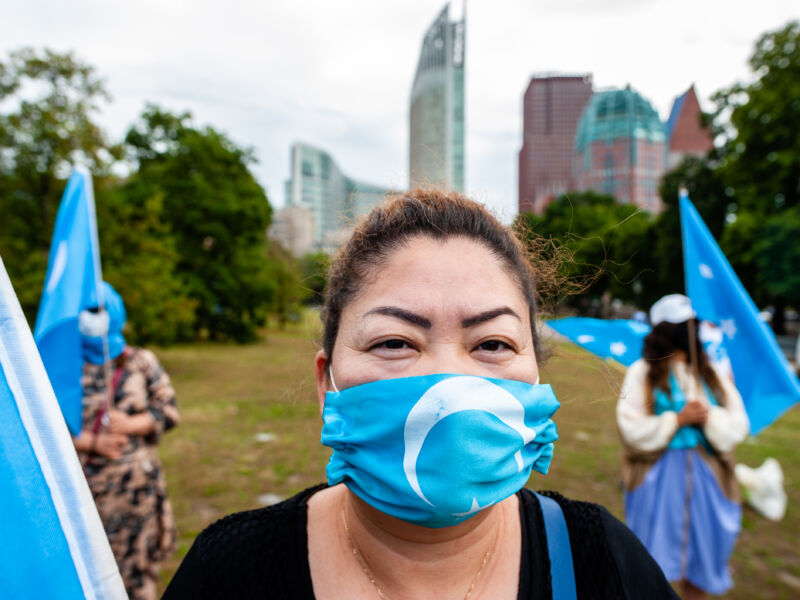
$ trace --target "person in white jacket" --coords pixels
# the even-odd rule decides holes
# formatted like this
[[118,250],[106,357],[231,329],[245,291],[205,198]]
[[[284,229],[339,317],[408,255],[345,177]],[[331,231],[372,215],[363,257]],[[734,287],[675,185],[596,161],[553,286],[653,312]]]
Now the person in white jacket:
[[[749,423],[741,398],[731,379],[712,365],[697,334],[699,324],[688,297],[673,293],[654,304],[650,315],[652,330],[645,340],[643,358],[632,364],[626,375],[617,407],[617,419],[624,450],[625,517],[628,525],[638,536],[659,564],[669,580],[682,582],[684,599],[703,598],[706,593],[721,594],[732,586],[728,562],[741,526],[741,498],[734,474],[733,449],[749,434]],[[690,338],[696,348],[690,351]],[[693,353],[697,364],[690,364]]]

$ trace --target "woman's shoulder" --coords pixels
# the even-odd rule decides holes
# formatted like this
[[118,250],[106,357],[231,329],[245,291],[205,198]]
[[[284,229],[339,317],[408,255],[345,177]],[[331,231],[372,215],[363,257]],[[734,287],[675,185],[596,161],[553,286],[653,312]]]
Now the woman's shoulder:
[[632,378],[643,379],[648,373],[650,366],[647,360],[643,358],[639,358],[626,368],[626,378]]
[[[615,524],[619,523],[623,529],[627,529],[603,506],[595,503],[569,499],[557,492],[551,491],[541,491],[540,494],[555,500],[562,510],[567,526],[574,559],[579,562],[588,557],[597,557],[606,555],[607,537],[621,534]],[[531,490],[523,489],[521,498],[523,507],[523,516],[527,519],[533,519],[542,523],[542,513],[535,495]],[[542,530],[541,525],[537,529]]]
[[225,517],[208,526],[196,539],[165,592],[165,598],[216,597],[216,592],[248,595],[248,590],[280,589],[284,585],[295,586],[301,591],[306,580],[310,586],[307,558],[306,515],[306,502],[311,495],[323,488],[324,484],[305,490],[284,501],[267,507],[235,513]]
[[[598,590],[603,590],[603,597],[633,598],[648,597],[655,599],[677,597],[657,564],[632,531],[604,507],[595,503],[569,499],[556,492],[546,491],[540,493],[555,500],[562,509],[568,530],[579,598],[597,597]],[[529,490],[523,490],[522,499],[527,511],[536,513],[536,518],[541,524],[541,515],[535,495]]]
[[305,490],[285,500],[266,507],[231,514],[209,525],[197,539],[203,550],[216,552],[253,543],[262,543],[265,537],[274,539],[284,533],[296,533],[295,523],[298,518],[305,520],[305,506],[309,497],[326,486],[321,484]]
[[140,347],[127,346],[125,351],[128,353],[128,364],[146,370],[157,366],[160,364],[157,357],[151,350]]

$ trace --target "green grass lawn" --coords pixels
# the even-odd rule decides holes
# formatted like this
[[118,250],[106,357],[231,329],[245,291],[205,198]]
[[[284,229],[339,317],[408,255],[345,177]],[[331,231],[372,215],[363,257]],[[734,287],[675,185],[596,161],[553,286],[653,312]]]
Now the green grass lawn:
[[[179,551],[162,566],[162,586],[167,583],[196,536],[206,525],[227,514],[260,506],[260,497],[269,493],[284,498],[323,480],[329,451],[318,443],[321,424],[312,369],[318,331],[313,313],[308,313],[306,320],[283,331],[269,329],[262,340],[249,346],[199,344],[156,350],[177,388],[182,420],[179,427],[165,436],[160,449],[179,530]],[[529,485],[537,489],[555,489],[570,497],[600,503],[622,518],[622,495],[619,483],[619,446],[614,415],[615,404],[623,372],[572,346],[557,345],[541,373],[543,383],[551,383],[562,405],[556,416],[560,436],[549,476],[534,474]],[[736,454],[739,461],[757,467],[768,455],[778,458],[784,470],[789,506],[785,520],[774,524],[746,509],[742,533],[732,563],[735,588],[726,598],[800,598],[800,491],[796,483],[800,477],[796,448],[800,435],[800,411],[794,409],[760,436],[742,445]]]

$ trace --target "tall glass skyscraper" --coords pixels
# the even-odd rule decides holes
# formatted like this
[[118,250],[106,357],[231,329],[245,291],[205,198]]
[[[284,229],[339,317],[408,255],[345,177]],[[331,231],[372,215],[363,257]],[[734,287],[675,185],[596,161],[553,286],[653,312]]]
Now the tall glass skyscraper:
[[463,191],[465,158],[464,146],[464,67],[465,45],[465,14],[452,21],[450,17],[450,5],[446,4],[425,34],[410,99],[409,124],[409,180],[411,188],[417,187],[434,186]]

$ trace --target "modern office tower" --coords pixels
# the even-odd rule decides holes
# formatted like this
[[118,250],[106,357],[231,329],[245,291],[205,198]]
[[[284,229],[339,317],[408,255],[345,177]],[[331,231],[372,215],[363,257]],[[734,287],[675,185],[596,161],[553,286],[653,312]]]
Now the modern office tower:
[[579,123],[574,146],[574,169],[576,190],[591,190],[615,196],[618,201],[624,204],[633,204],[652,212],[660,212],[662,205],[658,190],[659,181],[666,169],[667,140],[666,129],[652,105],[629,86],[625,89],[596,92],[585,109]]
[[705,156],[713,147],[713,139],[710,124],[704,126],[701,120],[702,112],[693,84],[688,90],[675,99],[666,125],[669,142],[668,167],[673,169],[686,155],[699,156]]
[[370,211],[373,207],[382,202],[390,190],[356,181],[344,175],[327,152],[303,143],[296,143],[291,146],[290,179],[285,182],[286,206],[305,207],[310,211],[313,222],[312,244],[314,249],[330,252],[336,249],[347,236],[356,218]]
[[465,45],[465,15],[451,21],[448,3],[436,18],[425,34],[410,98],[409,125],[409,184],[411,188],[433,186],[463,191],[465,162],[464,125],[464,67]]
[[578,122],[592,95],[592,79],[590,74],[548,74],[535,74],[531,79],[523,99],[523,144],[519,154],[519,169],[518,206],[519,212],[543,213],[550,201],[574,187],[573,178],[573,148]]

